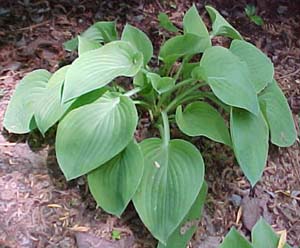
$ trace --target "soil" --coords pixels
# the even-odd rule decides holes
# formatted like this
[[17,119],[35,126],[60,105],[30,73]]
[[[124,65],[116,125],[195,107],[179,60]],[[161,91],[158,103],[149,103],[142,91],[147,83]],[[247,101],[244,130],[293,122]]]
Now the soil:
[[[3,131],[0,138],[0,247],[80,247],[155,247],[156,242],[140,221],[131,204],[120,220],[98,209],[87,189],[84,177],[67,183],[58,167],[53,146],[54,128],[47,135],[45,140],[37,132],[29,135],[16,136]],[[0,129],[3,130],[2,123],[4,113],[8,102],[18,81],[33,69],[42,68],[54,71],[64,64],[70,63],[74,58],[74,54],[65,52],[62,47],[62,43],[83,30],[97,20],[117,20],[119,30],[127,22],[138,27],[148,34],[153,42],[157,54],[160,43],[171,35],[159,28],[157,18],[158,12],[166,12],[175,24],[180,28],[183,14],[192,5],[191,1],[131,1],[127,3],[123,1],[65,1],[0,1]],[[287,230],[287,242],[293,247],[300,246],[300,148],[299,139],[292,147],[283,149],[271,145],[266,169],[260,182],[252,189],[241,172],[230,151],[221,145],[213,143],[205,139],[197,139],[195,142],[203,154],[206,166],[206,178],[209,188],[206,205],[198,230],[188,247],[207,248],[217,247],[230,228],[234,225],[248,237],[252,226],[261,214],[277,230]],[[275,77],[288,99],[293,112],[296,126],[299,134],[300,89],[300,1],[256,1],[257,12],[266,23],[262,26],[257,26],[246,17],[243,10],[249,1],[219,1],[202,1],[196,4],[200,13],[204,13],[204,3],[211,3],[239,30],[246,40],[250,41],[265,52],[272,60],[275,66]],[[112,231],[120,232],[120,240],[113,240]],[[226,44],[226,39],[215,38],[214,42]],[[207,15],[202,14],[205,21],[210,26]]]

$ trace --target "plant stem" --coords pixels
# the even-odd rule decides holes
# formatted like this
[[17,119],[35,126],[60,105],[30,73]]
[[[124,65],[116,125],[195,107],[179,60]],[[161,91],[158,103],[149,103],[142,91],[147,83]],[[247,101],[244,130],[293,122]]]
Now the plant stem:
[[185,61],[183,60],[179,68],[174,77],[175,81],[177,81],[181,73],[185,63]]
[[139,92],[143,89],[139,87],[137,87],[133,89],[128,91],[125,93],[124,92],[124,96],[126,96],[130,97]]
[[171,90],[167,92],[162,95],[158,102],[158,108],[160,108],[167,98],[175,91],[179,88],[185,86],[185,85],[193,82],[194,81],[196,80],[193,79],[188,79],[184,80],[175,85]]
[[197,84],[187,90],[174,99],[167,107],[165,111],[168,112],[178,105],[182,100],[190,94],[192,93],[200,87],[206,84],[207,83],[199,83],[201,84]]
[[142,71],[145,75],[146,74],[150,72],[146,69],[144,68],[141,68],[141,73]]
[[195,81],[195,79],[190,78],[185,80],[184,80],[178,83],[172,88],[171,92],[173,92],[179,88],[184,86]]
[[[179,102],[178,105],[180,104],[180,105],[187,102],[194,100],[201,99],[202,97],[202,99],[204,98],[204,94],[202,92],[198,92],[200,93],[194,95],[188,96],[183,99],[181,99],[183,100]],[[171,108],[170,111],[172,110]]]
[[165,111],[163,111],[161,112],[163,123],[163,142],[166,147],[169,143],[170,139],[170,133],[169,122],[167,114]]
[[177,81],[183,69],[185,64],[189,62],[189,60],[193,57],[191,56],[185,56],[183,59],[181,64],[174,78],[175,78],[176,82]]
[[151,109],[152,108],[150,104],[144,101],[139,100],[135,100],[133,101],[135,105],[139,105],[143,106],[147,109]]

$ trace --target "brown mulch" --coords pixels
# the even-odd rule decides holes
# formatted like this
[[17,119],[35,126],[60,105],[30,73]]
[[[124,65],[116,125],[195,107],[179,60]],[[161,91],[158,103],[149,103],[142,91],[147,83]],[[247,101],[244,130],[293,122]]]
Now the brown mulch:
[[[8,137],[15,142],[9,143],[1,134],[0,144],[0,247],[77,247],[82,240],[89,240],[91,248],[96,243],[104,242],[102,247],[155,247],[155,242],[139,220],[131,205],[122,218],[118,219],[97,209],[87,190],[84,178],[66,183],[56,163],[51,140],[42,140],[38,133],[28,136]],[[118,20],[119,30],[127,21],[146,32],[153,42],[157,53],[161,41],[168,38],[170,34],[159,29],[156,17],[159,12],[166,12],[179,28],[183,13],[191,5],[191,1],[131,1],[127,3],[123,1],[56,1],[35,1],[31,4],[27,5],[11,1],[0,1],[0,85],[2,93],[0,91],[0,125],[1,131],[4,111],[16,84],[26,73],[37,68],[44,68],[54,72],[60,66],[71,62],[74,56],[62,50],[62,43],[83,30],[96,20]],[[221,145],[212,143],[204,139],[196,140],[203,154],[206,165],[206,177],[209,187],[209,192],[202,220],[191,244],[193,248],[216,247],[231,227],[235,226],[248,236],[253,221],[261,214],[277,231],[287,229],[289,244],[297,248],[300,244],[300,157],[299,140],[292,147],[283,149],[271,145],[267,165],[262,179],[253,190],[236,165],[231,152]],[[247,1],[231,1],[219,0],[210,2],[240,31],[243,36],[265,52],[275,64],[275,77],[286,95],[293,111],[296,125],[299,132],[300,88],[300,4],[296,1],[257,1],[257,10],[266,23],[261,27],[250,22],[242,12]],[[121,233],[121,241],[112,241],[111,234],[114,229]],[[202,1],[197,6],[201,13],[205,13]],[[27,145],[39,146],[34,152]],[[203,15],[204,20],[209,23],[207,16]]]

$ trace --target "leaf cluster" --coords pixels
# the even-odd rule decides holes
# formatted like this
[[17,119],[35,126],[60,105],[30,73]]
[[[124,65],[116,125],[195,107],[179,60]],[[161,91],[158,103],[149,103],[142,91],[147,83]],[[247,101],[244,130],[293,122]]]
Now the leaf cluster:
[[286,238],[281,238],[277,235],[269,224],[262,218],[260,218],[253,228],[251,234],[251,239],[252,243],[251,243],[233,227],[227,235],[223,241],[219,248],[230,248],[234,247],[245,248],[289,248],[291,247],[286,243]]
[[[153,48],[150,39],[140,30],[128,24],[124,28],[120,38],[114,22],[97,22],[80,35],[65,44],[68,50],[78,49],[78,58],[70,65],[65,66],[52,74],[45,70],[36,70],[24,77],[17,87],[8,106],[4,120],[5,128],[14,133],[28,133],[37,127],[43,135],[58,121],[55,146],[58,163],[68,181],[87,174],[90,190],[98,205],[106,211],[120,217],[131,199],[141,219],[159,243],[158,247],[184,247],[195,231],[207,190],[204,180],[204,162],[198,148],[190,142],[190,137],[203,136],[232,148],[242,170],[252,185],[256,184],[262,175],[267,159],[269,140],[274,144],[283,147],[292,145],[297,137],[291,112],[284,96],[274,79],[274,68],[270,59],[252,44],[244,40],[239,32],[231,25],[211,6],[206,7],[212,22],[212,30],[210,34],[194,5],[185,14],[183,21],[183,30],[176,29],[166,21],[166,16],[160,14],[160,21],[171,31],[176,31],[177,35],[162,43],[157,61],[158,67],[151,68],[149,63],[153,56]],[[160,130],[160,137],[152,137],[137,143],[134,135],[137,127],[140,113],[149,112],[151,126]],[[232,39],[230,47],[212,46],[211,39],[216,36],[225,36]],[[176,125],[188,139],[171,139],[169,130]],[[126,78],[132,78],[129,88],[122,83]]]
[[259,26],[261,26],[265,23],[264,22],[261,16],[257,15],[256,12],[256,8],[255,6],[251,4],[247,4],[244,10],[247,17],[254,23]]

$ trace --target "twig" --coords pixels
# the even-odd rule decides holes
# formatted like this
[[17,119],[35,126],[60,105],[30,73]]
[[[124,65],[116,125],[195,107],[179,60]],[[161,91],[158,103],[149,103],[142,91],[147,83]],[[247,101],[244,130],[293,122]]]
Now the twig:
[[17,31],[22,31],[31,30],[38,27],[42,26],[50,22],[52,20],[48,20],[46,21],[45,21],[41,23],[36,24],[26,27],[18,29]]
[[14,146],[18,143],[0,143],[0,146]]
[[163,11],[163,8],[159,1],[160,0],[156,0],[156,2],[161,11]]
[[300,73],[300,68],[299,68],[294,71],[290,73],[289,73],[277,78],[278,79],[282,79],[287,77],[292,76],[298,73],[299,71]]

